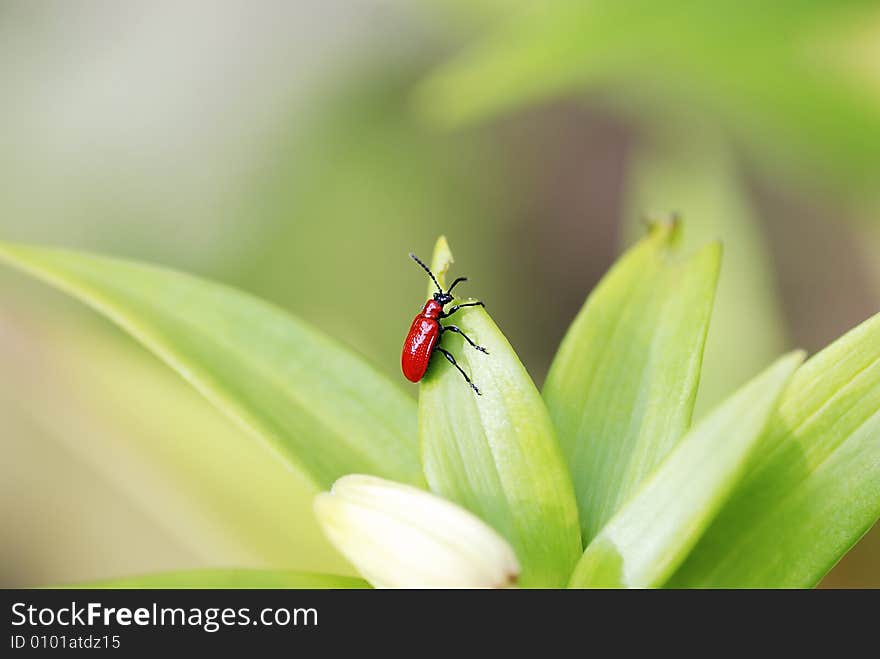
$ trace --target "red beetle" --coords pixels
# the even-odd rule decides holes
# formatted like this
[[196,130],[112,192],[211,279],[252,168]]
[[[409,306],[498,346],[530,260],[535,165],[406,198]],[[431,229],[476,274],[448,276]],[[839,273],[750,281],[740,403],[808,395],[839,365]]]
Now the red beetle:
[[428,273],[438,290],[425,304],[421,312],[415,317],[404,342],[401,360],[402,370],[406,378],[414,383],[420,381],[426,372],[430,360],[434,352],[440,352],[461,374],[473,390],[478,394],[482,394],[471,379],[457,363],[452,354],[441,346],[439,342],[444,332],[449,331],[459,334],[474,348],[488,355],[487,350],[473,341],[456,325],[441,325],[439,320],[451,316],[461,308],[473,306],[485,306],[482,300],[455,305],[445,312],[443,308],[454,299],[451,291],[460,282],[467,281],[466,277],[457,277],[445,292],[429,268],[412,253],[408,255]]

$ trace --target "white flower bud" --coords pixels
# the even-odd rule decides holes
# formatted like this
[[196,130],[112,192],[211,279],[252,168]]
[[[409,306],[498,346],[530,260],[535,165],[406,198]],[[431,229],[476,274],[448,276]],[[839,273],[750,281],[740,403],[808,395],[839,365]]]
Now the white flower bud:
[[374,586],[388,588],[498,588],[513,585],[519,573],[519,566],[513,550],[499,534],[474,515],[453,503],[417,488],[366,475],[349,475],[337,480],[330,492],[317,495],[314,505],[317,517],[329,539]]

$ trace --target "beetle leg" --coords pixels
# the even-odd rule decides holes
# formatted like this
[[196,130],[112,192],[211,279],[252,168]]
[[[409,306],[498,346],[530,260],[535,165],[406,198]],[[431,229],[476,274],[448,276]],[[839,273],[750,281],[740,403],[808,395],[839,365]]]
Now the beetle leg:
[[477,344],[470,338],[458,327],[454,325],[450,325],[442,326],[441,324],[440,332],[448,331],[453,332],[458,334],[462,336],[473,348],[486,354],[489,354],[485,347],[481,346]]
[[461,374],[472,389],[479,395],[481,395],[480,391],[470,378],[456,361],[452,354],[438,345],[433,349],[443,354],[446,358]]
[[460,309],[465,307],[480,306],[486,307],[482,301],[476,301],[462,304],[451,307],[448,312],[444,312],[440,314],[440,318],[445,318],[450,316],[457,312]]

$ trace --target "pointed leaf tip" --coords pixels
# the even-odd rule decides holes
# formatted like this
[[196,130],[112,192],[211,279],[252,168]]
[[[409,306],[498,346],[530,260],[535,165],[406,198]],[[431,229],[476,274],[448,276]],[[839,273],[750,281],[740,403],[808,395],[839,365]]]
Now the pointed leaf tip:
[[[489,354],[476,350],[459,335],[448,332],[443,335],[443,345],[478,386],[482,395],[476,396],[456,369],[440,355],[436,355],[420,385],[419,422],[422,460],[427,481],[432,490],[466,508],[497,529],[512,544],[523,567],[521,586],[564,586],[582,550],[573,488],[549,415],[540,394],[506,338],[482,307],[468,307],[458,311],[450,321]],[[446,240],[438,239],[433,266],[445,272],[453,258]]]
[[720,264],[720,244],[710,244],[686,259],[679,259],[674,248],[679,229],[675,222],[655,223],[645,238],[625,253],[592,291],[565,336],[552,363],[543,394],[569,464],[579,504],[584,542],[590,541],[683,436],[690,426]]
[[[451,266],[454,262],[454,258],[445,235],[440,235],[436,241],[432,255],[431,262],[431,268],[440,286],[445,289],[447,285],[446,280],[446,276]],[[428,294],[429,299],[435,291],[433,283],[429,281]]]

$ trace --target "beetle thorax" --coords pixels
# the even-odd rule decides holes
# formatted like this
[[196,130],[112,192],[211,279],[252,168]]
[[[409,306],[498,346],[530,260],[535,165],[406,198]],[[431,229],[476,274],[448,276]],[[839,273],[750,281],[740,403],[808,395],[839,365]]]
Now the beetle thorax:
[[431,299],[426,302],[422,311],[422,315],[427,318],[434,319],[438,319],[443,311],[443,305],[433,299]]

